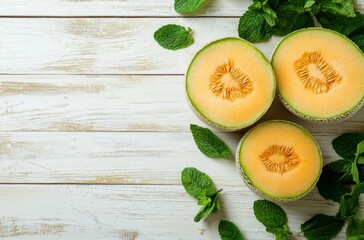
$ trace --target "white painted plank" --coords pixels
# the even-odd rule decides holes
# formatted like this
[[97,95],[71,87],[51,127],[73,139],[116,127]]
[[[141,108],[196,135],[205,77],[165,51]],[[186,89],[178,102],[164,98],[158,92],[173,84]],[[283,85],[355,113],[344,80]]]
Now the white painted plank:
[[[238,18],[180,18],[176,19],[164,18],[160,19],[144,18],[40,18],[25,19],[21,18],[3,18],[0,22],[0,74],[149,74],[184,74],[190,61],[195,53],[203,46],[214,39],[237,35]],[[178,51],[172,51],[161,48],[153,39],[153,34],[158,28],[169,23],[174,23],[191,27],[194,31],[195,43],[189,48]],[[279,39],[275,37],[271,42],[257,45],[269,57]]]
[[[124,1],[116,0],[89,0],[85,1],[65,0],[36,0],[32,1],[24,0],[0,0],[0,16],[120,16],[181,16],[175,12],[173,6],[175,1],[171,0],[122,0]],[[196,13],[200,16],[241,16],[243,13],[251,3],[251,1],[229,0],[216,0],[214,1],[210,1]]]
[[[234,186],[244,185],[235,167],[235,163],[232,156],[229,160],[219,159],[209,159],[199,152],[189,132],[131,132],[97,133],[93,132],[83,133],[76,132],[72,133],[44,133],[29,132],[25,133],[0,133],[0,183],[71,183],[106,184],[179,184],[182,169],[189,166],[193,166],[208,173],[217,181],[222,184]],[[331,141],[336,135],[322,135],[315,135],[323,151],[325,163],[338,159],[331,146]],[[232,152],[235,152],[238,142],[243,135],[240,133],[218,134],[229,146]]]
[[[92,75],[84,76],[47,76],[43,75],[33,76],[23,76],[8,75],[0,77],[0,131],[175,131],[189,131],[189,123],[200,123],[189,108],[184,91],[184,76],[96,76]],[[271,119],[285,119],[299,123],[313,133],[339,134],[348,131],[364,131],[364,108],[349,120],[342,123],[330,125],[324,125],[309,123],[295,117],[284,108],[277,99],[265,117],[261,121]]]
[[[0,16],[120,16],[181,16],[173,10],[173,0],[122,0],[110,0],[106,1],[100,0],[74,1],[76,0],[35,0],[31,1],[27,0],[0,0]],[[242,14],[252,2],[248,0],[247,1],[235,0],[216,0],[212,1],[208,1],[208,3],[196,13],[200,16],[229,16],[240,17]],[[363,9],[363,0],[358,0],[357,9]]]
[[[174,239],[218,240],[217,225],[221,219],[228,219],[236,223],[243,230],[245,238],[251,240],[274,239],[273,235],[266,233],[263,226],[255,218],[251,209],[256,196],[245,187],[230,187],[216,183],[217,187],[224,189],[221,197],[223,210],[218,213],[199,223],[194,223],[193,218],[198,210],[197,202],[185,193],[182,186],[78,186],[20,185],[12,186],[4,185],[0,186],[0,210],[1,214],[0,223],[0,237],[11,237],[11,239],[89,239],[155,240]],[[316,193],[312,193],[301,200],[281,206],[288,212],[289,226],[297,239],[304,239],[297,236],[301,224],[316,213],[336,214],[338,205],[324,200]],[[336,239],[343,239],[345,235],[343,231]]]

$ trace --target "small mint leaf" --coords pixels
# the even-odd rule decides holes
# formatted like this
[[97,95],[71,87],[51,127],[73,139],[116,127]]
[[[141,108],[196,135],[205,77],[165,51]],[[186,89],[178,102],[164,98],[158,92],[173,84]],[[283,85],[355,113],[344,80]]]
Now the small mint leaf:
[[352,0],[321,0],[321,11],[324,12],[331,14],[340,15],[348,17],[355,17],[355,11],[354,7],[353,2]]
[[282,235],[283,232],[285,235],[288,233],[288,229],[287,222],[288,221],[287,216],[284,210],[278,205],[272,202],[265,200],[257,200],[256,202],[255,200],[253,207],[254,213],[258,221],[260,222],[266,227],[266,231],[274,234],[277,236]]
[[346,230],[346,235],[348,238],[352,237],[350,238],[361,240],[359,239],[364,239],[364,219],[362,220],[357,219],[359,218],[355,218],[351,220]]
[[[350,193],[350,190],[346,184],[340,181],[341,177],[342,177],[342,173],[337,173],[329,170],[330,164],[323,167],[322,173],[318,182],[317,185],[318,190],[321,196],[322,196],[326,199],[328,199],[332,200],[336,202],[340,202],[341,197],[347,193]],[[349,164],[349,172],[351,169],[351,161]]]
[[244,240],[243,236],[239,228],[232,222],[225,220],[221,220],[218,227],[218,231],[221,238],[221,240]]
[[239,37],[247,40],[254,43],[268,40],[272,37],[273,33],[273,27],[268,24],[266,20],[266,14],[264,11],[260,10],[248,9],[239,20],[239,24],[238,29]]
[[357,214],[360,208],[359,201],[359,197],[361,193],[364,193],[364,182],[361,182],[355,186],[353,190],[350,194],[348,193],[342,196],[339,207],[339,215],[341,219],[346,219],[356,217]]
[[192,167],[188,167],[183,170],[181,174],[181,180],[184,187],[186,191],[189,195],[202,202],[203,202],[206,197],[212,196],[215,192],[215,187],[210,177],[206,174]]
[[206,0],[175,0],[174,4],[174,8],[177,13],[186,14],[192,13],[193,12],[199,9],[205,1]]
[[194,40],[190,33],[191,29],[190,28],[186,29],[185,27],[178,25],[173,24],[169,24],[164,26],[163,26],[157,30],[154,34],[154,38],[158,43],[161,46],[166,49],[173,50],[177,50],[188,47],[192,44],[193,44]]
[[[338,137],[333,140],[332,143],[334,149],[336,153],[345,159],[354,159],[357,148],[357,146],[360,142],[364,140],[364,133],[345,133]],[[363,25],[364,27],[364,22]]]
[[191,123],[190,127],[194,140],[198,148],[202,153],[208,157],[213,158],[228,158],[231,154],[230,150],[226,144],[220,139],[210,130],[207,128],[205,128],[192,124]]
[[344,221],[339,219],[334,216],[329,216],[322,214],[318,214],[311,218],[301,225],[301,230],[304,234],[305,237],[309,240],[329,240],[336,236],[340,231],[344,225]]
[[217,212],[221,208],[220,204],[219,197],[221,194],[222,189],[213,194],[213,195],[208,202],[207,200],[206,203],[202,206],[197,214],[194,219],[195,222],[198,222],[203,219],[207,217],[212,213]]

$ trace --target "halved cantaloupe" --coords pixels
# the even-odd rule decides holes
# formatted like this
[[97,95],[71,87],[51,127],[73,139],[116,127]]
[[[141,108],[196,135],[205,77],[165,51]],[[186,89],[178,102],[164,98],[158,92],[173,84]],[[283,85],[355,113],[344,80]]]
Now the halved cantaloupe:
[[354,114],[364,104],[364,55],[359,48],[346,37],[338,33],[331,30],[319,28],[310,28],[303,30],[299,30],[288,35],[281,40],[272,56],[272,64],[276,74],[278,93],[284,105],[294,114],[307,120],[319,122],[335,122],[343,120]]
[[252,44],[244,40],[236,38],[227,38],[215,41],[202,48],[195,56],[190,64],[186,76],[186,87],[187,95],[193,110],[197,116],[207,124],[216,128],[227,131],[233,131],[242,129],[256,122],[268,109],[271,104],[275,94],[275,79],[273,70],[269,62],[261,52]]
[[262,123],[255,127],[245,134],[239,144],[237,151],[236,163],[238,170],[241,174],[243,179],[251,189],[259,195],[273,201],[290,201],[298,199],[308,193],[315,185],[318,180],[322,170],[322,155],[319,146],[312,136],[304,129],[300,126],[290,122],[277,120]]

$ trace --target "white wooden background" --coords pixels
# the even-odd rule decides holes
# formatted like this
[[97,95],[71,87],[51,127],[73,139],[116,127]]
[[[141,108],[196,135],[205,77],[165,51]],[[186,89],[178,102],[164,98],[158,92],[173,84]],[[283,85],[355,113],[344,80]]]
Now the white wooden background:
[[[191,58],[200,47],[217,38],[236,35],[239,16],[250,6],[251,0],[215,0],[196,16],[185,17],[174,13],[172,0],[0,0],[0,216],[0,237],[7,239],[158,239],[211,240],[218,239],[217,226],[221,218],[233,220],[242,230],[247,239],[274,239],[253,216],[252,205],[257,198],[242,182],[234,166],[234,160],[208,159],[197,150],[188,129],[190,123],[201,124],[189,109],[184,96],[184,73]],[[198,209],[195,201],[186,194],[180,183],[180,172],[186,166],[194,166],[210,175],[219,189],[223,188],[222,200],[223,210],[199,223],[194,223],[193,218]],[[364,131],[364,108],[346,122],[332,125],[316,125],[299,120],[286,111],[276,100],[265,119],[287,119],[300,123],[312,133],[321,145],[326,163],[337,159],[330,142],[335,136],[348,131]],[[316,213],[336,214],[338,205],[322,199],[316,189],[302,200],[282,205],[289,215],[289,226],[293,232],[298,233],[300,224]],[[182,51],[167,51],[158,46],[152,38],[154,30],[167,23],[175,23],[190,27],[194,30],[195,44]],[[234,151],[243,133],[219,134]],[[257,45],[269,58],[279,38],[275,38],[268,43]],[[360,0],[357,7],[363,9],[364,1]],[[345,235],[343,231],[336,239],[343,239]],[[293,239],[303,239],[296,235]]]

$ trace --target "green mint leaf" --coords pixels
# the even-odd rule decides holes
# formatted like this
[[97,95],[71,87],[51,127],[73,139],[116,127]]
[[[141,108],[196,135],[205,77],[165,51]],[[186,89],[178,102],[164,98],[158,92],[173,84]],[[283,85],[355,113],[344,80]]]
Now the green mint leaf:
[[342,196],[339,207],[339,217],[343,219],[352,218],[356,216],[360,208],[359,201],[359,197],[361,193],[364,193],[364,182],[362,182],[355,186],[353,190],[350,194],[348,193]]
[[352,162],[351,174],[353,179],[353,180],[356,184],[360,183],[360,179],[359,172],[356,159]]
[[304,28],[313,27],[315,26],[314,21],[312,17],[309,13],[302,13],[300,14],[293,10],[290,5],[280,5],[277,9],[278,23],[275,27],[274,30],[274,34],[276,35],[283,36],[288,34],[296,30]]
[[244,240],[243,236],[240,230],[239,229],[233,222],[225,220],[221,220],[218,227],[218,231],[221,238],[221,240]]
[[346,236],[349,238],[356,239],[361,240],[359,239],[364,239],[364,219],[362,220],[357,219],[359,218],[355,218],[351,220],[346,230]]
[[154,34],[154,38],[156,42],[157,41],[159,45],[166,49],[172,50],[176,50],[180,49],[185,48],[193,44],[194,40],[190,33],[192,31],[190,28],[186,29],[185,27],[178,25],[173,24],[170,24],[163,26],[157,30]]
[[268,25],[272,27],[275,26],[278,20],[277,16],[273,9],[267,4],[266,4],[262,6],[262,10],[264,11],[265,15],[265,20],[268,24]]
[[357,164],[364,164],[364,156],[359,156],[357,162]]
[[360,155],[364,153],[364,140],[362,141],[360,143],[359,142],[357,146],[356,155],[355,153],[356,158],[359,158]]
[[192,167],[188,167],[183,170],[181,176],[181,180],[184,187],[187,193],[191,196],[198,200],[200,200],[210,196],[214,195],[215,191],[215,188],[213,183],[210,177],[206,174]]
[[303,232],[305,237],[309,240],[329,240],[336,236],[340,231],[344,225],[344,221],[339,219],[334,216],[329,216],[322,214],[318,214],[311,218],[301,225],[301,231]]
[[272,37],[273,33],[273,27],[268,24],[266,20],[266,16],[267,14],[263,11],[260,10],[248,9],[240,19],[238,29],[239,37],[247,40],[254,43],[259,42],[266,41],[270,39]]
[[358,143],[354,161],[352,162],[352,166],[351,173],[353,177],[354,182],[357,184],[361,183],[360,182],[359,170],[357,164],[358,158],[359,160],[360,155],[364,153],[364,140],[359,143]]
[[354,7],[353,2],[352,0],[321,0],[321,11],[324,12],[332,14],[345,16],[348,17],[355,17],[355,11]]
[[221,208],[220,205],[219,197],[221,193],[222,189],[221,189],[214,194],[213,197],[209,198],[209,201],[206,201],[204,205],[202,206],[197,214],[194,219],[195,222],[198,222],[203,219],[207,217],[212,213],[217,211]]
[[[330,171],[329,168],[330,164],[325,166],[324,167],[322,173],[318,182],[317,185],[318,190],[321,196],[322,196],[326,199],[328,199],[332,200],[336,202],[340,202],[341,197],[347,193],[350,193],[350,190],[348,186],[344,183],[340,181],[342,174]],[[350,164],[350,168],[348,169],[351,169],[351,161]]]
[[345,133],[338,137],[333,140],[332,143],[334,149],[336,153],[340,156],[345,159],[354,159],[357,148],[357,146],[360,142],[364,140],[364,133]]
[[174,8],[177,13],[186,14],[192,13],[193,12],[200,8],[205,1],[206,0],[175,0],[174,4]]
[[336,173],[344,173],[348,168],[351,169],[351,166],[352,162],[347,160],[341,159],[336,161],[335,161],[327,165],[329,170]]
[[254,213],[258,221],[259,221],[266,227],[266,231],[275,234],[276,236],[283,235],[281,234],[286,235],[288,232],[287,220],[287,216],[284,210],[278,205],[272,202],[265,200],[257,200],[256,202],[255,200],[253,207]]
[[304,8],[307,9],[311,8],[315,3],[316,5],[316,1],[314,0],[309,0],[305,2]]
[[364,53],[364,34],[359,34],[357,35],[351,36],[350,39],[360,48],[363,53]]
[[[328,28],[338,32],[344,35],[349,37],[349,38],[356,35],[357,34],[361,34],[363,33],[364,25],[364,15],[358,12],[356,12],[356,16],[355,17],[351,17],[339,16],[331,14],[320,13],[316,16],[321,25],[325,28]],[[358,135],[360,136],[354,136],[354,138],[360,137],[364,133],[354,133],[354,135]],[[351,135],[351,132],[347,134]]]
[[231,153],[227,145],[215,135],[212,131],[207,128],[205,128],[192,124],[191,123],[190,127],[194,140],[198,148],[202,153],[208,157],[215,158],[227,158],[229,157]]

